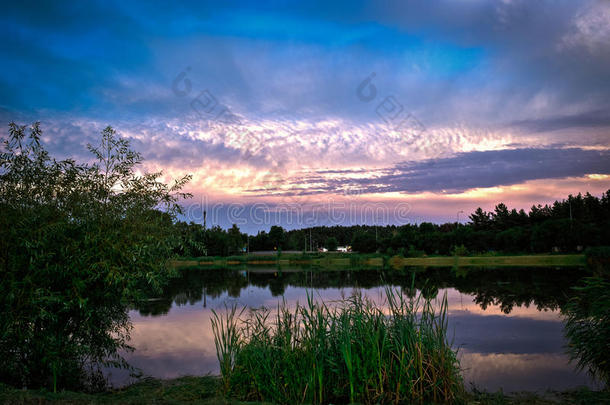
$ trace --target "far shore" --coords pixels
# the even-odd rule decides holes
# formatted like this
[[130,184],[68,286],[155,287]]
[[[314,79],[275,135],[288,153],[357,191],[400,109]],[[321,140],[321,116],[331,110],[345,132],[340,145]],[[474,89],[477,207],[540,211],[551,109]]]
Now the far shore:
[[338,253],[291,253],[261,255],[255,253],[241,256],[189,258],[174,260],[170,263],[172,267],[178,268],[195,267],[224,267],[272,265],[277,266],[311,266],[323,268],[348,268],[352,267],[361,268],[401,268],[410,266],[419,267],[582,267],[586,266],[585,254],[512,255],[494,256],[443,256],[413,257],[391,256],[376,254]]

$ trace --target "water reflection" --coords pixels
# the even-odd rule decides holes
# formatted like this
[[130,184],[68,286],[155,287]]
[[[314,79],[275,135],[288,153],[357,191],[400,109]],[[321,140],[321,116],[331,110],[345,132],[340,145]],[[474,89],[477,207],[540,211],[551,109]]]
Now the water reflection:
[[[296,269],[254,268],[247,271],[215,270],[187,270],[168,287],[164,297],[140,303],[130,313],[133,324],[131,345],[137,350],[126,355],[127,360],[146,374],[161,378],[219,373],[210,321],[211,309],[223,310],[225,304],[234,302],[251,307],[275,308],[281,299],[289,305],[304,301],[308,291],[328,303],[350,294],[356,289],[381,304],[385,286],[394,286],[411,295],[417,290],[431,298],[447,293],[449,306],[449,333],[459,354],[466,382],[472,382],[479,388],[510,391],[523,390],[565,389],[585,385],[597,387],[587,374],[576,372],[565,352],[566,343],[563,334],[563,318],[559,309],[566,305],[572,293],[571,287],[577,283],[582,274],[580,269],[488,269],[455,272],[447,269],[372,271],[342,271],[324,272],[300,271]],[[126,383],[125,375],[114,375],[113,383]]]

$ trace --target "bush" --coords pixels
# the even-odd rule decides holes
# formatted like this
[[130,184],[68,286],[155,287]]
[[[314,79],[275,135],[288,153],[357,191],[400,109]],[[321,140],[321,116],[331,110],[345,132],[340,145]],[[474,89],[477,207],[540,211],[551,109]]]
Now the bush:
[[607,278],[597,277],[585,278],[580,286],[574,288],[576,293],[563,311],[566,316],[565,329],[569,343],[568,350],[572,361],[575,361],[580,369],[585,369],[594,377],[605,383],[610,388],[610,363],[608,359],[608,353],[610,349],[610,282]]
[[598,247],[590,247],[585,250],[585,254],[587,265],[595,272],[600,275],[610,275],[609,269],[610,269],[610,246],[600,246]]
[[587,258],[591,258],[610,259],[610,246],[599,246],[597,247],[591,247],[586,249],[585,251],[585,255]]
[[459,245],[461,246],[455,246],[452,251],[453,256],[464,256],[468,255],[468,251],[466,247],[463,245]]
[[414,246],[412,245],[410,245],[406,257],[423,257],[425,256],[425,252],[420,250],[416,250]]

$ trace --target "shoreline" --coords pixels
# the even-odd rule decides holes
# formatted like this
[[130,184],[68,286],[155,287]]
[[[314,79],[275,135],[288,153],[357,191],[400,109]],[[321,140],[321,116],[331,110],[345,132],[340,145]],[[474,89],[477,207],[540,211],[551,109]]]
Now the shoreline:
[[485,267],[489,266],[498,267],[583,267],[587,265],[585,254],[506,255],[490,256],[440,256],[414,257],[390,256],[378,254],[340,253],[329,253],[312,255],[291,253],[272,256],[263,256],[252,254],[240,256],[218,257],[184,258],[170,261],[170,266],[174,268],[205,267],[216,268],[226,267],[271,265],[284,266],[294,265],[299,266],[311,266],[323,268],[344,268],[348,267],[363,268],[399,268],[411,266],[416,267]]
[[[0,403],[37,404],[51,402],[78,404],[140,404],[149,403],[168,404],[187,403],[210,404],[247,404],[239,401],[224,398],[218,394],[220,380],[218,376],[209,376],[198,377],[188,376],[171,379],[165,379],[145,378],[140,381],[123,387],[95,393],[85,393],[70,391],[63,391],[55,393],[45,390],[23,390],[0,384]],[[576,389],[563,391],[532,392],[524,391],[505,394],[501,391],[492,393],[479,391],[474,389],[466,394],[465,402],[484,405],[501,404],[512,404],[517,405],[534,403],[539,404],[610,403],[610,391],[595,391],[584,387]],[[261,404],[261,402],[246,402],[250,404]]]

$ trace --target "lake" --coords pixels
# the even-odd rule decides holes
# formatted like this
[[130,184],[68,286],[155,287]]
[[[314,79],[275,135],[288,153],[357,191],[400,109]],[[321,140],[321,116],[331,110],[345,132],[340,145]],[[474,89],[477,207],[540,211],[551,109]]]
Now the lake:
[[[448,268],[350,271],[346,270],[329,271],[267,267],[251,267],[238,270],[189,269],[181,271],[181,277],[174,279],[162,296],[140,304],[130,311],[133,327],[130,343],[136,350],[125,354],[126,360],[145,375],[160,378],[173,378],[185,375],[219,374],[210,318],[212,310],[221,311],[234,304],[255,308],[266,307],[273,310],[283,300],[290,306],[305,302],[308,293],[330,304],[357,291],[383,306],[386,286],[396,288],[411,296],[418,292],[429,298],[448,296],[449,339],[457,349],[467,387],[472,383],[478,388],[493,391],[501,389],[505,392],[522,391],[564,390],[580,386],[601,387],[584,372],[577,372],[565,352],[564,319],[561,309],[573,293],[571,288],[582,276],[585,270],[576,268],[521,268],[453,270]],[[110,380],[114,385],[122,385],[132,381],[125,371],[111,373]]]

